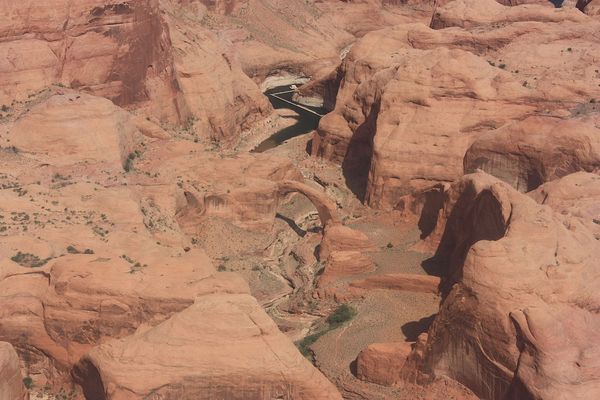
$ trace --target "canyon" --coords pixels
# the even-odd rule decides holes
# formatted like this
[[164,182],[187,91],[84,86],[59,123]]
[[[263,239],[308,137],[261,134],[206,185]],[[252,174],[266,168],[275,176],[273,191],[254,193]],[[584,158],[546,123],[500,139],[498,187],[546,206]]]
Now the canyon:
[[600,269],[600,14],[598,0],[285,0],[5,0],[0,5],[0,400],[393,399],[586,400],[600,398]]

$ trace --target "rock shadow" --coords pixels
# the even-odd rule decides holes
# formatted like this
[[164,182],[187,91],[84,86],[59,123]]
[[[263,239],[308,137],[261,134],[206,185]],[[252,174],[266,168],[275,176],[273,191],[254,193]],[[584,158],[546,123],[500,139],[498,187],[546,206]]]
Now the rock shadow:
[[288,224],[290,227],[298,236],[303,237],[308,233],[304,230],[298,226],[294,220],[279,213],[276,213],[275,218],[280,219]]
[[418,223],[418,227],[421,232],[420,239],[426,239],[435,229],[437,225],[440,212],[442,210],[444,203],[444,193],[443,188],[436,188],[428,191],[423,194],[424,199],[423,206]]
[[421,262],[421,266],[424,271],[429,275],[440,277],[442,277],[444,269],[445,264],[439,257],[433,256]]
[[420,319],[416,321],[407,322],[406,324],[402,325],[401,329],[407,341],[415,342],[420,334],[428,331],[429,328],[434,319],[437,314],[433,314],[431,315]]
[[376,132],[376,125],[380,107],[379,101],[373,104],[369,114],[366,119],[355,131],[348,145],[348,148],[342,164],[342,169],[346,185],[357,197],[363,203],[366,199],[366,191],[373,153],[373,139]]
[[349,365],[349,369],[351,373],[354,377],[358,378],[357,373],[357,359],[354,359]]

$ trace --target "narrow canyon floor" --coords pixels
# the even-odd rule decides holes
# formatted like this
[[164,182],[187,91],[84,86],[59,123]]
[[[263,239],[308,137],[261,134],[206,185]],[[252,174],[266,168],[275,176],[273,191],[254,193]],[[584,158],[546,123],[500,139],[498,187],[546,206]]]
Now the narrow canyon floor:
[[[427,387],[406,384],[404,388],[393,388],[366,382],[356,377],[356,359],[361,350],[374,343],[398,342],[411,344],[428,329],[439,308],[440,298],[438,294],[399,289],[384,283],[374,288],[358,292],[347,289],[353,282],[388,274],[439,275],[432,260],[433,252],[422,245],[421,232],[414,218],[407,218],[399,212],[385,212],[374,210],[360,202],[348,187],[340,167],[317,159],[308,154],[312,132],[289,139],[265,153],[292,160],[302,173],[306,183],[323,191],[336,202],[345,225],[365,234],[375,247],[367,253],[374,265],[372,271],[336,276],[325,294],[319,290],[317,280],[324,267],[317,258],[317,250],[322,234],[322,227],[315,206],[302,194],[294,194],[278,207],[273,231],[265,234],[237,228],[227,221],[219,218],[212,218],[203,229],[208,234],[198,242],[205,248],[219,270],[237,272],[248,281],[252,292],[283,332],[299,346],[304,338],[321,329],[324,320],[342,303],[350,305],[357,313],[349,322],[327,332],[311,345],[307,356],[340,390],[346,399],[372,399],[463,398],[471,396],[469,390],[454,381],[437,381]],[[290,110],[278,110],[283,115],[294,112]],[[273,125],[277,130],[282,125]]]

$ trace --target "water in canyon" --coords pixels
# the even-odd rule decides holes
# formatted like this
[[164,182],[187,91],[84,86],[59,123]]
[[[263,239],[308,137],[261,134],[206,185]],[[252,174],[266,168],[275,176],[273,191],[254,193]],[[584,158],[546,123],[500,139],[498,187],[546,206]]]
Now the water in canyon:
[[290,109],[298,114],[297,121],[294,125],[285,128],[277,132],[262,142],[251,151],[255,152],[263,152],[273,148],[292,138],[308,133],[317,128],[321,117],[327,111],[320,107],[314,107],[302,105],[292,100],[295,86],[285,85],[287,86],[280,86],[267,90],[265,94],[275,109]]

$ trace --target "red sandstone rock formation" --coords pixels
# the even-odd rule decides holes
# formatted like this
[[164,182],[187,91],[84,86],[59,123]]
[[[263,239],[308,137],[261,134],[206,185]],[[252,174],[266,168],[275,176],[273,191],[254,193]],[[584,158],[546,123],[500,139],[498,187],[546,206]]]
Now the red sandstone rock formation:
[[[370,33],[353,46],[340,71],[343,77],[334,111],[324,117],[313,140],[313,154],[342,164],[348,184],[372,206],[385,209],[402,209],[412,202],[410,198],[440,182],[450,182],[461,176],[463,156],[469,147],[481,134],[536,114],[562,118],[578,117],[595,111],[595,99],[600,98],[599,76],[591,66],[599,48],[589,40],[600,26],[577,10],[560,10],[532,5],[506,7],[491,1],[483,2],[458,0],[438,9],[440,21],[454,28],[433,30],[419,25],[403,25]],[[459,9],[474,17],[468,25]]]
[[[563,209],[560,214],[548,206],[541,205],[502,182],[482,172],[466,176],[454,184],[448,193],[444,215],[445,227],[437,255],[442,260],[447,260],[444,281],[449,291],[430,330],[427,345],[425,368],[431,374],[448,376],[466,385],[480,396],[495,399],[559,399],[568,393],[571,398],[588,399],[599,395],[595,372],[598,368],[598,358],[594,356],[600,342],[597,287],[600,279],[595,267],[600,251],[597,239],[582,220],[589,218],[573,209]],[[598,203],[596,187],[599,181],[593,178],[591,191],[580,195],[585,204]],[[561,180],[548,185],[559,187]]]
[[246,294],[234,295],[214,294],[198,298],[193,305],[153,328],[140,329],[133,335],[121,340],[108,342],[94,349],[80,361],[76,369],[76,377],[84,388],[87,397],[109,400],[132,399],[144,399],[151,395],[159,396],[165,399],[213,399],[217,398],[236,399],[341,399],[334,386],[305,359],[301,356],[293,345],[278,329],[253,298]]
[[357,375],[359,379],[375,383],[382,385],[391,386],[401,381],[403,377],[401,373],[406,359],[411,351],[411,346],[407,343],[400,342],[398,343],[375,343],[362,350],[359,354],[356,361]]
[[526,119],[482,135],[473,143],[467,152],[464,159],[465,173],[471,173],[480,169],[505,181],[520,191],[527,192],[537,188],[542,183],[562,177],[578,171],[600,171],[600,131],[592,117],[585,120],[568,120],[544,117],[530,117]]
[[323,238],[319,250],[319,259],[325,266],[323,273],[319,279],[319,285],[326,285],[332,282],[338,277],[359,274],[374,270],[375,266],[374,264],[365,253],[373,249],[373,245],[365,234],[345,226],[340,223],[336,223],[324,226]]
[[19,360],[16,352],[10,343],[0,342],[0,398],[7,400],[22,400],[26,398],[26,396],[22,380],[22,377],[19,365]]
[[[254,319],[259,337],[249,330],[250,358],[270,350],[272,357],[263,364],[246,363],[241,372],[220,377],[220,384],[267,396],[288,388],[293,393],[326,393],[329,398],[340,398],[334,388],[300,354],[267,318],[256,301],[250,297],[248,285],[237,274],[216,272],[207,256],[184,232],[188,227],[177,212],[185,208],[185,190],[189,188],[215,194],[230,195],[238,201],[224,216],[235,222],[260,223],[266,208],[274,213],[279,199],[277,182],[297,178],[299,174],[289,161],[265,155],[245,155],[237,159],[213,154],[197,143],[174,139],[145,118],[137,118],[104,99],[61,89],[38,95],[29,105],[11,110],[15,114],[1,121],[0,201],[3,205],[0,234],[0,338],[13,344],[36,387],[70,384],[72,367],[93,348],[116,339],[126,338],[157,326],[210,295],[210,308],[238,309],[242,312],[228,317],[221,313],[206,320],[194,313],[195,323],[236,327]],[[239,374],[249,377],[269,375],[261,392],[250,379],[240,386]],[[240,338],[238,330],[230,329],[229,333],[221,331],[217,337],[225,343],[233,343]],[[232,359],[229,346],[221,346],[222,353],[211,360],[212,364]],[[273,196],[260,203],[262,187],[268,187]],[[209,372],[196,364],[195,371]],[[177,334],[164,339],[169,344]],[[94,390],[84,383],[84,391]],[[195,336],[194,343],[203,340]]]
[[597,200],[600,196],[600,175],[582,172],[578,172],[554,181],[546,183],[527,195],[535,199],[538,203],[549,206],[555,211],[564,215],[566,214],[578,217],[579,221],[587,227],[594,235],[598,240],[600,237],[600,204]]
[[107,164],[107,167],[120,169],[124,167],[130,154],[139,146],[143,138],[132,115],[105,99],[85,94],[70,93],[66,94],[55,94],[39,104],[34,106],[25,114],[17,119],[9,134],[12,145],[25,152],[38,161],[60,166],[71,165],[77,163],[91,162]]
[[[248,74],[260,81],[283,70],[292,70],[295,74],[310,75],[323,68],[331,70],[337,66],[341,49],[351,43],[357,35],[404,19],[384,11],[380,3],[339,5],[335,2],[318,5],[296,0],[281,4],[275,1],[220,1],[136,0],[128,2],[101,0],[78,1],[76,5],[67,0],[54,0],[43,4],[33,1],[18,2],[10,0],[0,4],[0,105],[8,105],[15,100],[21,100],[51,84],[64,85],[108,98],[121,106],[138,109],[164,122],[192,126],[204,137],[229,145],[237,143],[242,132],[270,114],[271,106]],[[288,43],[302,42],[301,51],[290,50]],[[317,59],[322,60],[319,66],[314,63]]]
[[[109,339],[132,335],[141,324],[153,325],[184,309],[193,303],[196,297],[215,292],[236,293],[246,293],[248,289],[241,280],[231,276],[220,275],[216,276],[208,258],[202,253],[192,252],[176,257],[149,251],[150,243],[144,243],[148,252],[144,257],[133,251],[128,251],[123,258],[120,254],[100,253],[97,246],[94,255],[73,255],[61,257],[43,267],[34,269],[24,268],[15,264],[1,267],[0,283],[2,303],[0,329],[0,338],[14,344],[23,358],[28,360],[29,375],[56,381],[66,377],[72,365],[91,348]],[[133,265],[127,260],[135,260]]]
[[0,103],[9,103],[14,99],[26,98],[27,94],[41,89],[50,84],[57,83],[84,89],[109,98],[121,105],[137,104],[154,100],[152,111],[164,117],[187,117],[178,113],[174,99],[177,94],[173,74],[171,45],[166,25],[160,18],[158,0],[139,0],[123,3],[99,0],[79,1],[75,4],[64,0],[56,0],[51,2],[41,3],[34,1],[4,1],[1,6],[0,36],[3,40],[0,49],[4,62],[0,67]]
[[[0,54],[4,54],[5,63],[0,65],[0,104],[8,104],[15,99],[21,99],[51,84],[61,84],[109,98],[119,105],[142,109],[148,114],[167,122],[185,123],[196,122],[205,135],[219,141],[230,142],[237,140],[241,129],[269,113],[271,107],[258,89],[242,71],[235,59],[216,38],[198,22],[179,18],[182,6],[156,0],[140,0],[124,3],[96,0],[86,0],[75,5],[65,0],[57,0],[51,3],[23,2],[8,1],[1,4],[0,36],[4,39],[0,47]],[[190,41],[184,36],[190,32],[195,37]]]

